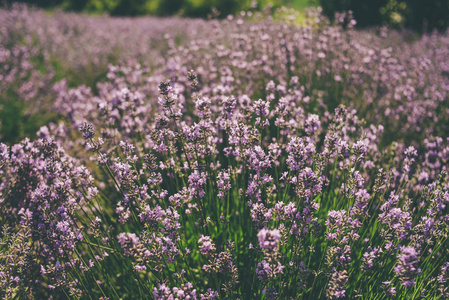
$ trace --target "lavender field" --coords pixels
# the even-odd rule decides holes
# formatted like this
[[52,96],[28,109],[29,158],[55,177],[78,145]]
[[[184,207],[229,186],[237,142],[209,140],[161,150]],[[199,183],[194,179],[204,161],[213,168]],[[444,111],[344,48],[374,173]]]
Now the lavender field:
[[308,11],[302,25],[286,9],[274,16],[251,11],[221,20],[170,18],[117,18],[45,11],[18,5],[0,12],[0,285],[0,298],[4,299],[449,299],[449,177],[449,32],[418,36],[381,27],[356,31],[350,15],[339,15],[332,26],[316,7]]

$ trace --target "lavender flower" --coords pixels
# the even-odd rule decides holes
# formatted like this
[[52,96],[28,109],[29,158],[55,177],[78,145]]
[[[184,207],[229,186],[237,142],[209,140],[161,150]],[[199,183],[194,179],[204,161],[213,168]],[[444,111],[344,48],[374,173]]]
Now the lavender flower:
[[200,252],[204,255],[212,255],[215,251],[216,249],[214,244],[211,238],[207,236],[201,236],[199,240],[198,240]]
[[260,248],[269,250],[277,248],[279,242],[281,237],[279,229],[269,230],[266,228],[263,229],[258,232],[257,236],[259,241]]
[[397,266],[393,269],[399,278],[403,286],[408,287],[415,285],[415,280],[413,279],[415,275],[420,274],[421,270],[418,266],[419,261],[418,257],[419,253],[412,247],[408,246],[406,247],[404,246],[400,248],[400,252],[397,257],[398,261]]

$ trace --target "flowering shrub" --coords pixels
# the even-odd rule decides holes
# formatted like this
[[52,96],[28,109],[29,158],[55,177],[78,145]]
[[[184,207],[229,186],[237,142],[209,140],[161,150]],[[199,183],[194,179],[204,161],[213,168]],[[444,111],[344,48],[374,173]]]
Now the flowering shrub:
[[[109,19],[110,28],[87,17],[66,15],[74,21],[65,28],[73,31],[84,19],[93,22],[80,34],[80,40],[117,33],[116,43],[125,48],[118,65],[109,65],[106,76],[96,82],[95,88],[83,85],[71,87],[66,80],[45,82],[52,106],[61,122],[40,127],[33,142],[28,139],[14,145],[0,144],[0,194],[2,230],[0,248],[1,295],[5,298],[79,298],[226,299],[393,298],[404,299],[448,297],[448,267],[449,193],[447,171],[449,152],[447,117],[449,84],[447,74],[447,35],[427,36],[406,48],[395,32],[360,32],[329,26],[316,10],[311,12],[314,22],[304,28],[272,21],[249,21],[241,16],[221,21],[193,21],[184,29],[185,20],[160,20],[171,30],[186,30],[183,44],[167,34],[163,48],[138,57],[143,61],[130,60],[148,46],[146,39],[127,44],[118,33],[134,21]],[[40,12],[14,10],[8,13],[45,19],[50,29],[58,17],[43,17]],[[42,48],[54,55],[62,53],[50,42]],[[94,57],[110,50],[108,45],[96,45]],[[138,19],[147,28],[158,20]],[[53,38],[42,33],[37,42]],[[34,32],[29,26],[17,31]]]

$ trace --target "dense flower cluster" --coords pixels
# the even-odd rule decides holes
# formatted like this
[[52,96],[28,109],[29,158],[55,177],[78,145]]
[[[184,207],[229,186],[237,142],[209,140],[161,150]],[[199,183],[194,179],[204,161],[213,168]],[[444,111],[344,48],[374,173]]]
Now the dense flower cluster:
[[[15,145],[0,144],[0,294],[2,298],[56,298],[253,299],[370,298],[435,299],[449,296],[449,215],[449,184],[447,175],[449,159],[449,46],[449,35],[427,35],[408,45],[399,33],[381,29],[356,32],[351,27],[331,26],[318,9],[310,10],[305,27],[247,12],[223,20],[141,19],[94,18],[56,12],[53,17],[18,5],[0,12],[0,18],[5,21],[0,30],[0,96],[14,94],[29,104],[29,115],[35,107],[49,106],[60,121],[41,127],[34,142],[27,138]],[[105,73],[92,81],[73,81],[68,70],[82,70],[93,76],[89,66]],[[67,69],[63,81],[58,76],[61,57]],[[48,70],[35,70],[38,61],[48,64]]]
[[0,144],[1,154],[1,171],[2,179],[0,187],[2,208],[2,245],[7,246],[1,254],[3,283],[2,296],[9,297],[16,295],[13,291],[19,291],[29,295],[40,292],[43,283],[50,288],[67,287],[70,292],[76,294],[80,284],[69,275],[75,269],[84,273],[93,263],[83,264],[82,258],[77,256],[77,245],[84,241],[85,228],[78,220],[79,212],[95,198],[99,191],[93,184],[93,178],[88,170],[77,161],[66,154],[62,147],[49,137],[31,142],[27,139],[9,148],[4,144]]

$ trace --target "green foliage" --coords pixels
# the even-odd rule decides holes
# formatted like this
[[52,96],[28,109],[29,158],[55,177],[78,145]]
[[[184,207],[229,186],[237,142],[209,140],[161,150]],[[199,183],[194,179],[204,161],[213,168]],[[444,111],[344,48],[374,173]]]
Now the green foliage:
[[[137,16],[150,14],[154,15],[163,16],[181,15],[187,17],[198,17],[205,18],[213,16],[223,18],[230,14],[235,14],[242,10],[246,10],[250,8],[252,4],[252,0],[5,0],[7,5],[17,1],[46,8],[59,7],[71,11],[84,11],[94,13],[108,13],[114,16]],[[277,8],[284,5],[302,10],[306,7],[310,6],[310,0],[257,0],[255,2],[258,9],[269,7]]]
[[424,1],[418,0],[406,0],[405,2],[407,7],[406,24],[411,28],[417,31],[425,31],[429,32],[435,29],[442,31],[449,27],[449,0],[428,0]]
[[449,0],[431,0],[427,1],[417,0],[326,0],[320,0],[320,4],[323,8],[323,11],[332,21],[336,12],[353,11],[354,15],[359,27],[363,27],[379,25],[403,26],[418,32],[430,32],[434,30],[444,31],[449,25]]
[[[86,4],[85,5],[81,10],[94,13],[100,13],[111,12],[120,2],[120,0],[87,0]],[[77,1],[71,1],[67,2],[71,5],[72,3]],[[69,7],[69,11],[70,9],[70,5]]]
[[211,14],[214,8],[218,11],[221,16],[226,16],[234,13],[249,6],[248,1],[230,0],[220,0],[206,1],[190,0],[186,0],[184,8],[185,15],[189,16],[198,17],[206,17]]
[[146,0],[121,0],[117,6],[111,11],[111,15],[114,16],[132,16],[145,15],[146,13],[145,4],[146,6]]
[[[48,8],[56,6],[63,4],[64,0],[3,0],[1,1],[0,2],[0,7],[3,6],[10,6],[12,3],[17,2],[26,3],[32,5],[38,6],[39,7]],[[82,2],[85,0],[81,0],[77,1],[70,1],[75,3],[78,2]]]
[[332,21],[334,17],[336,12],[342,12],[351,10],[353,12],[354,16],[357,21],[359,26],[363,27],[375,25],[380,24],[382,20],[382,16],[379,10],[387,4],[388,0],[320,0],[320,4],[323,9],[323,13],[328,16]]
[[13,91],[10,90],[0,95],[0,142],[10,143],[11,144],[18,143],[26,137],[35,138],[37,130],[42,126],[58,119],[56,114],[42,110],[35,114],[28,114],[26,111],[27,103],[20,99],[18,97]]
[[185,0],[160,0],[158,1],[150,1],[150,6],[155,8],[154,9],[153,13],[154,13],[160,16],[168,16],[177,14],[182,8],[183,8]]

